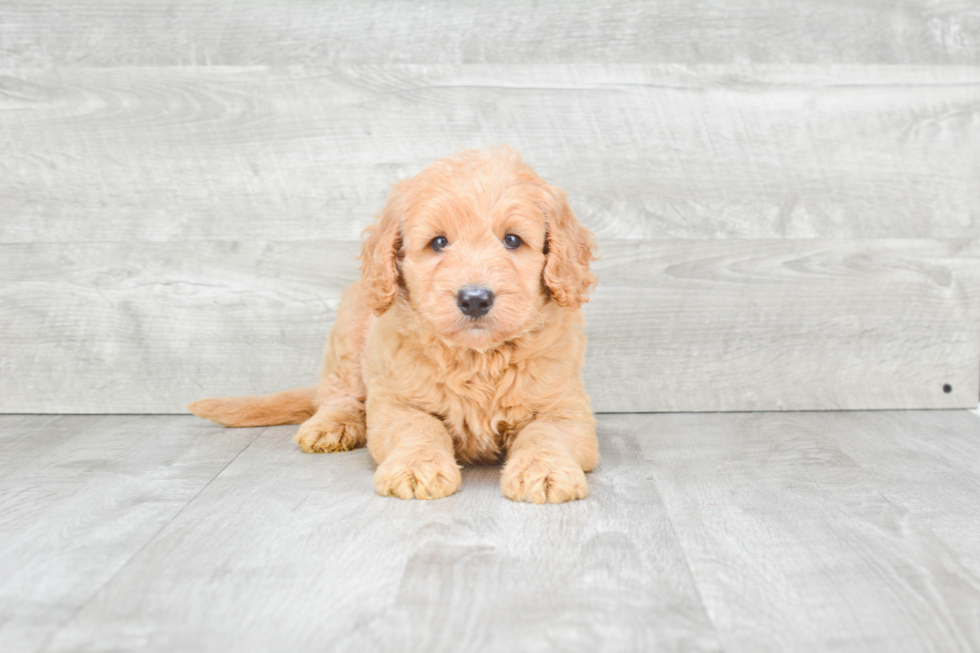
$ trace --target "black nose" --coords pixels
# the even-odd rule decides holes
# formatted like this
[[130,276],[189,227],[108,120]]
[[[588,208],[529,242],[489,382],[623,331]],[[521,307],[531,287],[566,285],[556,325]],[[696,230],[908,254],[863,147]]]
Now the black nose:
[[488,313],[493,304],[494,296],[492,291],[486,288],[478,286],[467,286],[458,291],[457,296],[457,305],[464,314],[470,317],[477,318],[482,316]]

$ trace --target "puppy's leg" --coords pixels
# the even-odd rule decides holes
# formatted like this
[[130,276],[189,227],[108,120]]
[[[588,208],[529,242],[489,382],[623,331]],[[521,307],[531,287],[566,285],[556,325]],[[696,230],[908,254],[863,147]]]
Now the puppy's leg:
[[365,419],[364,402],[353,393],[346,389],[339,380],[325,388],[321,386],[318,391],[323,390],[325,395],[315,414],[303,423],[294,438],[302,450],[308,453],[340,452],[348,451],[365,445]]
[[373,319],[358,281],[345,294],[340,305],[335,325],[330,335],[324,357],[319,383],[316,389],[316,412],[304,422],[294,437],[302,450],[309,453],[335,452],[346,451],[363,446],[365,442],[365,406],[366,392],[362,375],[361,360],[367,334]]
[[589,493],[584,472],[591,470],[598,463],[598,448],[594,420],[589,417],[576,419],[556,419],[540,418],[530,423],[518,434],[509,447],[507,460],[502,471],[501,484],[503,494],[511,500],[535,503],[557,503],[584,498]]
[[387,397],[377,397],[372,386],[368,410],[368,448],[379,465],[374,476],[377,494],[405,499],[434,499],[448,496],[457,491],[461,483],[460,467],[456,463],[452,439],[441,421],[428,413],[399,404]]

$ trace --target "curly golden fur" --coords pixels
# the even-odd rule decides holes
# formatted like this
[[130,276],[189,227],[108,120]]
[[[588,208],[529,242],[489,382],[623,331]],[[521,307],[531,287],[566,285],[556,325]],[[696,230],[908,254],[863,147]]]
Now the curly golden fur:
[[[361,256],[361,279],[345,293],[329,340],[318,386],[261,396],[206,399],[187,406],[195,414],[231,427],[303,422],[295,438],[303,452],[343,452],[366,444],[378,464],[374,484],[379,495],[425,499],[444,497],[458,490],[461,480],[459,463],[497,462],[505,457],[501,481],[503,494],[510,499],[538,503],[581,499],[588,493],[585,475],[599,460],[595,426],[581,378],[585,341],[580,307],[596,280],[588,266],[594,258],[594,237],[575,217],[562,191],[544,182],[510,148],[465,152],[434,163],[393,190],[376,224],[367,229]],[[484,315],[465,315],[457,293],[472,286],[492,290],[492,305]]]

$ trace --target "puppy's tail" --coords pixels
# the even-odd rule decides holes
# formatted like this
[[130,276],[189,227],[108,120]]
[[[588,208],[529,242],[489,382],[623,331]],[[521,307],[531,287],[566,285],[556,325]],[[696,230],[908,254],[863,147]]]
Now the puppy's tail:
[[315,387],[295,389],[258,396],[227,397],[203,399],[185,406],[195,415],[218,423],[227,427],[248,427],[287,424],[299,424],[305,421],[315,413],[317,407],[315,401]]

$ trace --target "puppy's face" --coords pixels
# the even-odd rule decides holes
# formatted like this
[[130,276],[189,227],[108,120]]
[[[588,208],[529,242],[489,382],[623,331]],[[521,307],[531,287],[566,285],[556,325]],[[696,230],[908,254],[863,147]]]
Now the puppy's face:
[[519,184],[494,184],[483,193],[439,193],[423,201],[412,219],[406,220],[402,234],[401,271],[409,302],[415,311],[444,339],[460,345],[481,349],[506,341],[533,327],[541,321],[540,311],[550,296],[542,280],[545,261],[545,218],[541,207],[534,201],[535,189]]
[[566,203],[564,193],[546,184],[508,148],[483,152],[468,152],[436,163],[412,179],[399,185],[389,200],[378,225],[369,229],[362,256],[362,276],[369,289],[375,312],[381,315],[398,296],[444,341],[478,350],[496,346],[543,323],[542,309],[551,301],[572,310],[587,299],[587,293],[594,280],[588,268],[594,242],[590,232],[579,224]]

